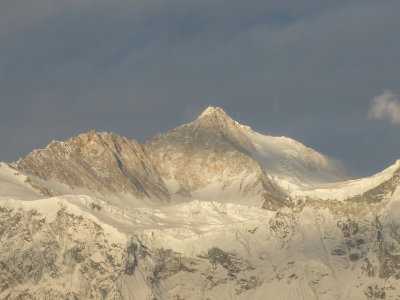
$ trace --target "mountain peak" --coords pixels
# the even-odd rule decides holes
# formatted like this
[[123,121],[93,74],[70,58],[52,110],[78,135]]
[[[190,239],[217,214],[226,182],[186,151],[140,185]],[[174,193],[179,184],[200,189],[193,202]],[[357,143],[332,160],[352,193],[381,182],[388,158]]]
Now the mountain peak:
[[209,106],[201,113],[197,120],[207,119],[211,118],[215,120],[227,120],[233,122],[232,118],[221,108],[219,107],[215,107]]
[[230,117],[222,108],[209,106],[209,107],[205,109],[197,119],[196,118],[195,124],[200,125],[203,127],[214,127],[220,129],[218,130],[223,130],[229,128],[235,127],[239,124]]
[[209,116],[220,115],[224,115],[229,117],[224,110],[219,107],[215,107],[209,106],[201,113],[200,117]]

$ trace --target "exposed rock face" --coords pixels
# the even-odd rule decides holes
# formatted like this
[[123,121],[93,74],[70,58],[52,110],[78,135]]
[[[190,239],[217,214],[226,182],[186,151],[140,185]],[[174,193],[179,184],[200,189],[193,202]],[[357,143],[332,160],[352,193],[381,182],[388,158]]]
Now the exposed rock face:
[[60,208],[54,219],[50,220],[45,218],[35,210],[25,210],[0,207],[0,263],[1,267],[0,278],[0,299],[121,299],[122,295],[119,281],[125,274],[124,262],[127,258],[123,251],[124,245],[119,245],[108,242],[103,229],[94,222]]
[[86,189],[100,194],[127,193],[139,198],[146,196],[154,196],[160,199],[169,200],[169,195],[153,163],[146,157],[141,144],[134,140],[129,140],[112,133],[107,133],[91,131],[63,142],[54,141],[44,149],[34,151],[17,162],[17,169],[31,176],[45,180],[51,180],[65,184],[73,189]]
[[242,132],[239,128],[240,124],[234,121],[220,108],[208,108],[195,122],[181,126],[165,134],[160,134],[144,146],[146,151],[158,169],[163,178],[176,180],[180,185],[180,190],[191,192],[204,188],[213,183],[220,183],[222,191],[232,184],[239,185],[238,192],[244,199],[248,193],[256,191],[264,200],[264,208],[275,209],[283,205],[284,192],[270,182],[266,175],[257,162],[250,157],[246,149],[252,148],[252,143]]

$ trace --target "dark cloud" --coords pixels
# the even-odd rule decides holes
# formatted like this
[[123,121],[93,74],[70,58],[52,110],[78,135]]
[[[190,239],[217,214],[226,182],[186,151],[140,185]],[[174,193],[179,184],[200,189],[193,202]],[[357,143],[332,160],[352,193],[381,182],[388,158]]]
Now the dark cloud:
[[4,0],[0,4],[0,93],[2,107],[0,114],[1,160],[13,161],[36,147],[44,147],[51,139],[62,139],[92,129],[112,131],[144,141],[156,134],[192,120],[208,105],[221,106],[234,118],[265,134],[290,136],[320,151],[343,161],[355,175],[367,175],[386,167],[400,157],[400,140],[395,126],[367,119],[372,98],[388,89],[399,95],[398,85],[400,56],[400,20],[398,16],[400,1],[269,1],[209,0],[201,1],[153,0],[124,1],[87,0],[51,1]]

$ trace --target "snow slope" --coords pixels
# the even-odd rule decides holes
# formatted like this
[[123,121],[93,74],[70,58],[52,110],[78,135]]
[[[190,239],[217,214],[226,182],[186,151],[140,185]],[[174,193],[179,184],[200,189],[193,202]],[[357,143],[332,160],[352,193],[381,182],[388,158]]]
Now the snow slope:
[[241,130],[252,143],[253,149],[248,149],[252,156],[268,174],[269,178],[284,188],[289,191],[306,188],[323,183],[343,181],[348,178],[343,171],[339,163],[292,139],[285,137],[278,137],[263,135],[259,133],[252,131],[250,127],[244,126],[240,126]]
[[307,189],[294,191],[292,195],[296,197],[308,197],[316,199],[324,199],[322,200],[333,199],[340,200],[342,201],[365,193],[387,181],[393,178],[395,174],[400,168],[400,160],[397,160],[393,165],[382,171],[369,177],[339,182],[328,184],[324,184]]
[[39,199],[43,197],[40,193],[26,183],[27,177],[11,168],[8,164],[4,162],[0,162],[0,198],[7,197],[12,197],[18,199]]

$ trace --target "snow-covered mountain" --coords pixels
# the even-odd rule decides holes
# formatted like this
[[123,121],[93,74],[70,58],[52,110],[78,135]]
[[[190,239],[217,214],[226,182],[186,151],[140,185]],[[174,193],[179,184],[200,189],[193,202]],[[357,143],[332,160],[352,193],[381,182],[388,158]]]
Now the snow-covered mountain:
[[235,202],[240,204],[262,206],[273,209],[282,205],[286,197],[286,190],[288,186],[293,190],[312,186],[318,183],[340,181],[344,179],[332,160],[292,139],[266,136],[253,132],[249,127],[241,125],[229,117],[222,109],[209,107],[192,123],[184,125],[164,134],[160,134],[144,145],[112,133],[91,131],[63,142],[54,141],[44,149],[35,150],[17,162],[15,168],[29,177],[31,181],[49,191],[52,195],[69,193],[68,188],[83,194],[109,195],[124,198],[146,198],[170,202],[194,199]]
[[62,142],[53,142],[44,149],[34,151],[16,163],[0,163],[0,299],[358,299],[399,299],[400,257],[400,160],[379,174],[363,179],[349,180],[335,161],[291,139],[261,135],[231,119],[222,109],[209,107],[193,122],[158,136],[144,144],[110,133],[92,131]]
[[195,122],[182,126],[164,134],[157,135],[154,139],[143,145],[134,140],[129,140],[112,133],[98,132],[92,131],[70,139],[65,142],[54,141],[44,149],[35,150],[17,162],[15,168],[29,177],[31,181],[49,191],[51,195],[71,193],[116,197],[136,203],[136,199],[143,199],[147,202],[167,202],[186,201],[192,199],[213,200],[221,202],[226,201],[274,209],[283,205],[285,194],[277,185],[273,184],[259,164],[249,155],[247,149],[252,147],[251,142],[242,131],[242,126],[234,121],[219,108],[208,108]]

